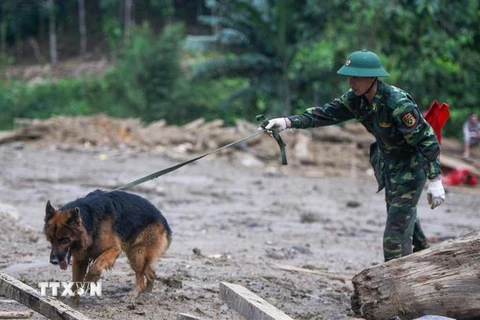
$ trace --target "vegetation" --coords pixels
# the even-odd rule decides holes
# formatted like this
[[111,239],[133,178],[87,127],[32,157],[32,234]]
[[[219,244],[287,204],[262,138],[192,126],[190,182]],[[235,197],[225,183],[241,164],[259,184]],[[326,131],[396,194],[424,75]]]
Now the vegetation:
[[[256,114],[263,113],[269,116],[279,116],[302,111],[313,104],[323,104],[348,88],[345,79],[336,75],[336,71],[350,52],[363,48],[377,52],[391,75],[387,82],[409,90],[424,111],[434,99],[450,103],[452,116],[444,131],[447,136],[459,136],[461,125],[468,113],[478,108],[480,45],[480,2],[467,0],[400,0],[394,1],[360,0],[353,1],[341,0],[320,1],[310,0],[146,0],[142,1],[124,0],[2,0],[0,6],[0,71],[13,66],[47,63],[54,66],[72,58],[87,60],[107,58],[113,67],[103,76],[68,79],[51,78],[36,85],[5,77],[0,86],[0,129],[11,129],[15,117],[49,117],[55,114],[78,115],[102,112],[121,117],[138,117],[147,122],[161,119],[180,124],[202,116],[208,119],[223,118],[229,123],[240,117],[253,121]],[[205,36],[195,38],[187,35]]]

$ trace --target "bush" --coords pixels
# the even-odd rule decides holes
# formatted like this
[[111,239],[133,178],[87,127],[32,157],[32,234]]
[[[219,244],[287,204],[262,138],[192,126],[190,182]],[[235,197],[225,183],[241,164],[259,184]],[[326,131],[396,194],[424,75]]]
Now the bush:
[[121,53],[117,65],[113,71],[99,79],[66,79],[34,85],[28,85],[17,82],[4,83],[0,88],[0,111],[2,115],[0,125],[2,129],[11,129],[13,125],[13,119],[17,117],[34,118],[47,118],[57,114],[72,116],[103,112],[113,116],[122,117],[139,117],[147,122],[163,118],[173,123],[184,113],[177,103],[186,94],[178,92],[180,87],[184,92],[188,91],[179,85],[182,75],[180,64],[180,60],[182,44],[181,25],[177,25],[170,27],[166,27],[160,36],[155,36],[147,26],[138,29],[133,36],[131,41]]
[[187,76],[188,70],[187,66],[182,66],[180,62],[188,60],[183,51],[184,39],[182,32],[184,27],[180,24],[165,27],[160,35],[154,35],[147,24],[133,31],[131,41],[120,53],[115,69],[105,78],[110,87],[111,93],[117,100],[114,110],[103,110],[109,114],[119,116],[130,116],[139,117],[147,123],[159,119],[165,119],[168,123],[180,125],[201,117],[208,119],[223,118],[230,122],[243,113],[235,111],[246,109],[240,103],[237,110],[226,110],[221,108],[220,104],[230,93],[243,85],[247,81],[238,79],[234,80],[208,81],[197,83],[187,82]]
[[147,122],[163,118],[170,122],[175,122],[178,115],[177,108],[179,84],[182,74],[180,62],[182,43],[182,33],[183,27],[179,25],[166,26],[159,36],[155,36],[147,24],[132,32],[131,40],[121,51],[115,68],[107,77],[107,81],[112,87],[114,93],[120,101],[120,105],[128,109],[123,111],[124,114],[138,115]]
[[25,85],[18,82],[11,82],[0,88],[0,111],[2,115],[2,119],[0,125],[1,129],[12,129],[14,118],[48,118],[55,114],[78,115],[85,114],[90,112],[89,106],[84,99],[85,86],[83,80],[63,80],[54,83],[53,82],[34,85]]

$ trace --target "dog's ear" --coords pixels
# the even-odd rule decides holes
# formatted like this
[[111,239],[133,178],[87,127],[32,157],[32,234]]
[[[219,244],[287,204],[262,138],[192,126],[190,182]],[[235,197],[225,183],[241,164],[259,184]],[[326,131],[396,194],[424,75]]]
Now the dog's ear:
[[49,200],[48,199],[46,206],[46,212],[44,221],[47,222],[55,215],[55,210],[52,205],[51,205]]
[[82,221],[80,213],[80,208],[78,207],[74,207],[70,212],[70,217],[67,222],[67,224],[74,223],[80,225]]

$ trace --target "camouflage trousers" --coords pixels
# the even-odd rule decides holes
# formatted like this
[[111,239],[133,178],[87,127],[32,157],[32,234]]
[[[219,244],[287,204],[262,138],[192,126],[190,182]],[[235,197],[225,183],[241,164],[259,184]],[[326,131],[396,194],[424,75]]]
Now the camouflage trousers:
[[398,159],[383,159],[383,180],[385,188],[385,196],[387,211],[387,218],[383,238],[383,248],[385,261],[387,261],[407,255],[414,251],[418,251],[428,247],[428,243],[419,221],[417,214],[417,205],[421,195],[427,178],[424,166],[424,160],[422,154],[418,154],[408,158]]

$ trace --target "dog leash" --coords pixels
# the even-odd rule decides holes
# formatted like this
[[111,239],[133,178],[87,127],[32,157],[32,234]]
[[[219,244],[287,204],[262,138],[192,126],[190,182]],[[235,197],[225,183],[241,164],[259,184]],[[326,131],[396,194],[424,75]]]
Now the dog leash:
[[168,173],[176,170],[186,165],[203,158],[209,155],[220,152],[220,151],[230,147],[258,136],[266,132],[272,135],[272,136],[277,142],[280,148],[282,161],[282,165],[287,165],[287,161],[285,148],[285,144],[277,130],[273,129],[266,130],[265,127],[268,123],[268,122],[263,115],[259,115],[256,117],[257,121],[262,121],[261,128],[262,126],[263,130],[251,135],[235,141],[214,150],[199,156],[167,168],[161,170],[148,175],[116,188],[110,191],[115,191],[124,190],[140,184],[150,180],[152,180]]
[[281,154],[281,158],[282,162],[283,165],[287,165],[286,151],[285,148],[286,145],[280,135],[278,131],[279,130],[271,129],[267,130],[266,127],[269,122],[268,118],[267,120],[263,115],[257,115],[256,118],[257,122],[262,122],[261,126],[264,130],[265,133],[265,131],[269,132],[276,141],[279,146]]

